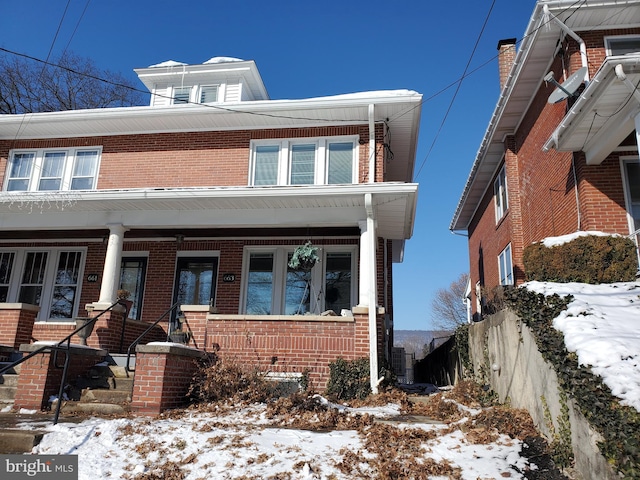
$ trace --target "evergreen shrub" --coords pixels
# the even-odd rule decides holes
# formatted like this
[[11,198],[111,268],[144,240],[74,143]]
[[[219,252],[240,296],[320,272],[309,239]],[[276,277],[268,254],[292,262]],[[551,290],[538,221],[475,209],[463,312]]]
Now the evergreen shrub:
[[549,248],[540,243],[531,244],[525,248],[523,254],[523,262],[527,281],[535,280],[561,283],[574,282],[593,284],[623,282],[634,281],[638,270],[638,263],[635,243],[631,239],[620,236],[601,236],[590,235],[577,238],[565,244]]

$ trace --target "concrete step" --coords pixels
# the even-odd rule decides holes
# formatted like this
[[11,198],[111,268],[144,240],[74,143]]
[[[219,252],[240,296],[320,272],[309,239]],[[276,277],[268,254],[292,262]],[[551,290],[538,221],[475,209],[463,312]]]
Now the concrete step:
[[[20,370],[21,370],[22,364],[20,364],[16,366],[11,368],[4,373],[6,374],[19,374]],[[11,362],[0,362],[0,369],[1,369],[9,365],[10,365]]]
[[16,430],[10,429],[0,429],[0,454],[19,454],[31,452],[34,446],[40,443],[41,440],[45,432],[37,431]]
[[0,375],[0,386],[10,387],[14,387],[18,385],[18,383],[19,375],[15,374],[3,374],[5,375]]
[[102,403],[110,403],[117,404],[129,402],[131,401],[131,391],[126,391],[106,389],[96,389],[90,390],[88,389],[83,391],[80,399],[80,403],[93,403],[97,402]]
[[16,386],[0,386],[0,401],[1,401],[6,404],[7,403],[13,403],[15,396],[17,388]]
[[68,414],[75,413],[98,415],[114,415],[125,414],[128,410],[125,406],[116,404],[95,402],[94,403],[74,402],[68,401],[61,408],[61,412]]
[[[107,361],[112,364],[122,367],[126,367],[127,355],[125,354],[116,354],[115,353],[107,355]],[[132,370],[135,369],[135,362],[136,358],[135,354],[132,354],[129,361],[129,366]]]

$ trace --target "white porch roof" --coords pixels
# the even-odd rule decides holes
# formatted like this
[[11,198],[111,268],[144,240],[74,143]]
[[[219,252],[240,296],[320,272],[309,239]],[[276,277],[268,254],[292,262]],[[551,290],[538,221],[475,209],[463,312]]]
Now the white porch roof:
[[634,118],[640,111],[639,101],[631,97],[633,92],[624,82],[617,78],[615,70],[617,64],[621,66],[627,78],[636,88],[640,81],[640,54],[606,58],[604,63],[546,143],[544,149],[554,148],[560,151],[584,151],[588,165],[599,165],[622,141],[632,133],[635,127]]
[[315,228],[357,226],[359,221],[366,221],[365,194],[372,193],[379,236],[395,240],[403,240],[411,237],[414,224],[418,185],[405,183],[376,183],[372,184],[277,187],[227,187],[113,190],[61,192],[3,192],[0,196],[0,230],[50,230],[103,229],[111,223],[139,229],[170,228],[240,228],[311,227]]

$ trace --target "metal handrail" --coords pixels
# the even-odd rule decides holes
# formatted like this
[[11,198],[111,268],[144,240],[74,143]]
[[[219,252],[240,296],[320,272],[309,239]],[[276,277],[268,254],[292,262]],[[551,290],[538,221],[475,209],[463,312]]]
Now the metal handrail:
[[[130,344],[127,351],[127,355],[125,369],[126,372],[130,372],[135,371],[130,368],[130,359],[132,354],[131,350],[136,346],[141,339],[168,315],[175,309],[179,306],[179,302],[176,302],[167,310],[152,324],[139,336]],[[169,331],[169,328],[166,330]]]
[[[62,366],[63,370],[61,381],[58,394],[58,399],[54,416],[53,424],[56,425],[58,421],[67,374],[70,357],[68,352],[70,348],[70,339],[80,331],[94,324],[102,315],[111,310],[117,305],[121,305],[121,300],[118,300],[100,313],[81,326],[77,328],[70,334],[55,344],[49,345],[44,345],[40,348],[0,369],[0,375],[31,358],[47,350],[54,352],[54,366],[58,367],[56,361],[58,351],[67,351],[64,365]],[[66,346],[62,347],[65,342]]]

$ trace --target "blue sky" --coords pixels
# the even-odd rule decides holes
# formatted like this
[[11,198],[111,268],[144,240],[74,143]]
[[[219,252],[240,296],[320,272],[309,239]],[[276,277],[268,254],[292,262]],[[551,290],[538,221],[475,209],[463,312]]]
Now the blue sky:
[[431,329],[431,301],[436,290],[446,287],[468,268],[467,239],[451,234],[448,228],[477,151],[498,98],[497,42],[508,37],[521,39],[536,2],[532,0],[496,0],[468,71],[476,70],[463,81],[442,130],[441,124],[456,90],[455,83],[463,74],[493,1],[461,0],[454,3],[421,0],[392,2],[375,0],[307,2],[290,0],[219,2],[200,0],[178,2],[159,0],[23,0],[19,2],[4,1],[0,18],[0,47],[45,59],[53,44],[54,57],[66,48],[82,56],[91,57],[100,68],[112,70],[138,80],[132,70],[171,59],[194,65],[217,55],[255,60],[271,99],[314,97],[373,90],[411,89],[422,94],[424,100],[416,165],[416,180],[420,185],[414,237],[406,243],[405,261],[394,269],[395,325],[397,329]]

